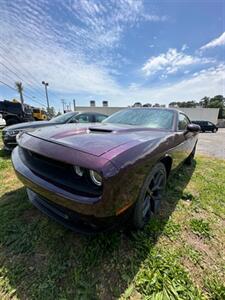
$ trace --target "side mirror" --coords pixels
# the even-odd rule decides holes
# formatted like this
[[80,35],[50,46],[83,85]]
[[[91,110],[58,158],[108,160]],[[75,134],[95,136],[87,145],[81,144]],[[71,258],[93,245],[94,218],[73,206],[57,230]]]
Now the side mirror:
[[188,124],[187,129],[188,131],[193,132],[200,132],[201,128],[199,125],[193,123],[189,123],[191,124]]

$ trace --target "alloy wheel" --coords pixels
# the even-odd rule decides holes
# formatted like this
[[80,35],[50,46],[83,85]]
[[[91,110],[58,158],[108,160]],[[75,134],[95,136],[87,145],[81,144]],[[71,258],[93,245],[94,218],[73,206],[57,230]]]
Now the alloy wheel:
[[161,170],[158,170],[154,175],[148,187],[147,188],[145,197],[143,203],[143,217],[145,220],[146,216],[148,219],[150,215],[152,213],[158,213],[158,212],[160,208],[160,204],[162,199],[163,193],[165,187],[166,181],[165,173]]

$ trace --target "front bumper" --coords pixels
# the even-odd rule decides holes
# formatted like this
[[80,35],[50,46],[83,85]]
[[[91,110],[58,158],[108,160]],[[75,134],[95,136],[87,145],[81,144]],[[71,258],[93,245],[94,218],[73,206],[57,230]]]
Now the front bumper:
[[78,213],[89,215],[93,215],[99,217],[104,217],[104,211],[101,206],[102,201],[102,196],[94,197],[87,197],[73,194],[43,179],[31,171],[23,162],[19,154],[19,147],[16,147],[12,153],[12,162],[16,175],[25,186],[43,197],[57,204],[67,208]]
[[8,151],[12,151],[17,145],[16,138],[16,136],[10,136],[3,134],[2,133],[2,138],[4,146],[4,150]]
[[[96,157],[94,159],[88,154],[65,147],[62,149],[61,145],[54,144],[54,149],[50,143],[47,148],[46,143],[41,140],[37,141],[33,139],[31,144],[26,143],[26,147],[33,147],[40,150],[44,155],[46,150],[49,157],[53,157],[57,160],[61,157],[63,150],[65,160],[71,161],[71,155],[76,155],[83,166],[86,163],[100,165],[103,171],[105,181],[103,191],[98,195],[83,195],[67,190],[44,177],[40,177],[36,172],[29,168],[26,161],[21,153],[21,149],[18,145],[12,152],[12,162],[17,176],[28,189],[28,193],[30,201],[45,213],[65,226],[77,231],[88,232],[92,231],[96,232],[108,230],[117,226],[130,215],[133,206],[132,203],[127,206],[127,200],[125,203],[123,194],[116,189],[118,181],[113,174],[115,170],[112,164],[108,167],[110,163],[104,159]],[[54,156],[52,156],[50,151],[54,151]],[[71,216],[68,221],[66,216]],[[125,211],[120,209],[126,207]],[[92,169],[96,169],[94,165]],[[84,230],[80,229],[84,226]]]
[[120,227],[128,218],[131,212],[131,208],[124,213],[119,216],[108,217],[104,218],[97,218],[93,216],[88,216],[81,214],[77,213],[62,206],[56,204],[42,197],[36,193],[29,189],[27,189],[28,198],[32,204],[45,214],[56,221],[64,226],[69,229],[76,232],[86,234],[95,234],[103,232],[112,230]]

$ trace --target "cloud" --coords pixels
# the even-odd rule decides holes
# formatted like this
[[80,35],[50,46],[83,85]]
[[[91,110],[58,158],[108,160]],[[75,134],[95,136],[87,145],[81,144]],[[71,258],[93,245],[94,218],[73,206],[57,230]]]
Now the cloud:
[[202,98],[206,95],[209,96],[213,96],[217,94],[225,94],[225,64],[220,64],[215,67],[211,67],[207,69],[203,69],[195,74],[195,76],[191,75],[187,78],[171,84],[163,85],[159,87],[154,87],[150,88],[142,87],[138,89],[134,90],[130,90],[126,92],[127,98],[132,99],[132,103],[141,99],[142,102],[146,102],[155,103],[156,101],[162,103],[167,104],[173,101],[177,101],[198,100]]
[[[1,34],[0,56],[6,58],[21,71],[28,70],[32,77],[26,76],[24,83],[25,91],[27,91],[27,81],[30,80],[37,91],[44,96],[40,100],[36,94],[37,101],[45,99],[41,80],[49,81],[49,88],[51,104],[59,103],[59,98],[74,97],[78,96],[78,104],[85,103],[92,95],[96,100],[104,98],[109,100],[111,105],[127,105],[135,101],[151,102],[156,101],[168,103],[175,99],[199,99],[206,95],[218,94],[223,92],[225,69],[224,65],[202,70],[193,77],[190,72],[185,80],[180,80],[176,83],[149,88],[142,82],[136,82],[131,75],[139,76],[134,69],[132,74],[125,74],[131,78],[126,84],[119,82],[116,78],[122,78],[121,70],[119,64],[129,64],[128,57],[121,56],[118,50],[123,42],[123,38],[129,30],[143,22],[165,22],[167,17],[147,14],[143,2],[127,0],[105,1],[62,1],[58,0],[52,1],[42,0],[36,1],[24,0],[10,1],[4,0],[1,4],[1,18],[0,22]],[[150,58],[142,68],[144,74],[149,75],[160,72],[161,78],[167,78],[169,74],[180,70],[185,71],[187,66],[189,71],[192,65],[203,65],[213,61],[209,59],[185,54],[185,45],[182,50],[170,49],[165,53]],[[0,74],[8,84],[14,85],[14,81],[9,81],[6,70]]]
[[200,48],[202,50],[203,50],[216,47],[225,45],[225,32],[224,32],[217,38],[216,38]]
[[[170,74],[175,73],[179,70],[187,66],[199,64],[204,64],[212,62],[212,60],[195,56],[188,55],[186,54],[181,50],[181,52],[178,52],[177,49],[171,48],[165,53],[161,53],[160,55],[150,57],[147,62],[143,65],[142,70],[143,71],[145,75],[149,76],[154,74],[158,72],[162,72],[165,74]],[[184,51],[184,46],[182,48]]]
[[[118,69],[117,64],[125,61],[125,57],[115,58],[115,48],[118,47],[126,31],[142,22],[154,22],[165,21],[164,17],[145,13],[143,1],[139,0],[135,1],[126,0],[90,1],[85,0],[69,1],[63,1],[55,0],[54,2],[45,0],[36,1],[22,0],[10,2],[2,0],[1,9],[1,41],[0,56],[5,57],[21,70],[27,70],[35,78],[35,82],[29,78],[33,83],[33,87],[43,94],[43,87],[37,83],[43,80],[49,81],[49,91],[64,93],[79,93],[99,95],[115,94],[120,88],[115,79]],[[0,75],[13,86],[14,82],[9,80],[6,73]],[[24,80],[25,91],[28,85]]]
[[[118,46],[119,43],[127,28],[133,27],[144,21],[151,22],[163,22],[167,20],[167,16],[160,16],[153,14],[147,14],[145,11],[144,5],[142,0],[138,0],[134,1],[130,0],[116,0],[98,1],[78,0],[72,2],[72,5],[67,3],[63,5],[71,14],[75,22],[69,23],[67,25],[69,30],[71,30],[81,38],[86,37],[89,41],[88,46],[98,49],[104,47],[108,48]],[[78,22],[79,25],[73,25]]]

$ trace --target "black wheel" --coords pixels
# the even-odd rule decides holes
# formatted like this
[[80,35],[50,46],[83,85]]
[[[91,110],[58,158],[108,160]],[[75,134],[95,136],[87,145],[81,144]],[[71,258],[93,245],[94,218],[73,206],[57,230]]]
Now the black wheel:
[[196,150],[196,144],[190,155],[186,158],[185,163],[185,164],[190,165],[193,163],[194,158]]
[[153,168],[148,176],[145,181],[138,199],[135,205],[132,220],[132,224],[135,229],[142,229],[149,220],[152,214],[156,214],[159,212],[166,184],[167,175],[165,167],[163,163],[157,163]]
[[217,129],[215,128],[211,131],[214,133],[218,132],[217,131]]

